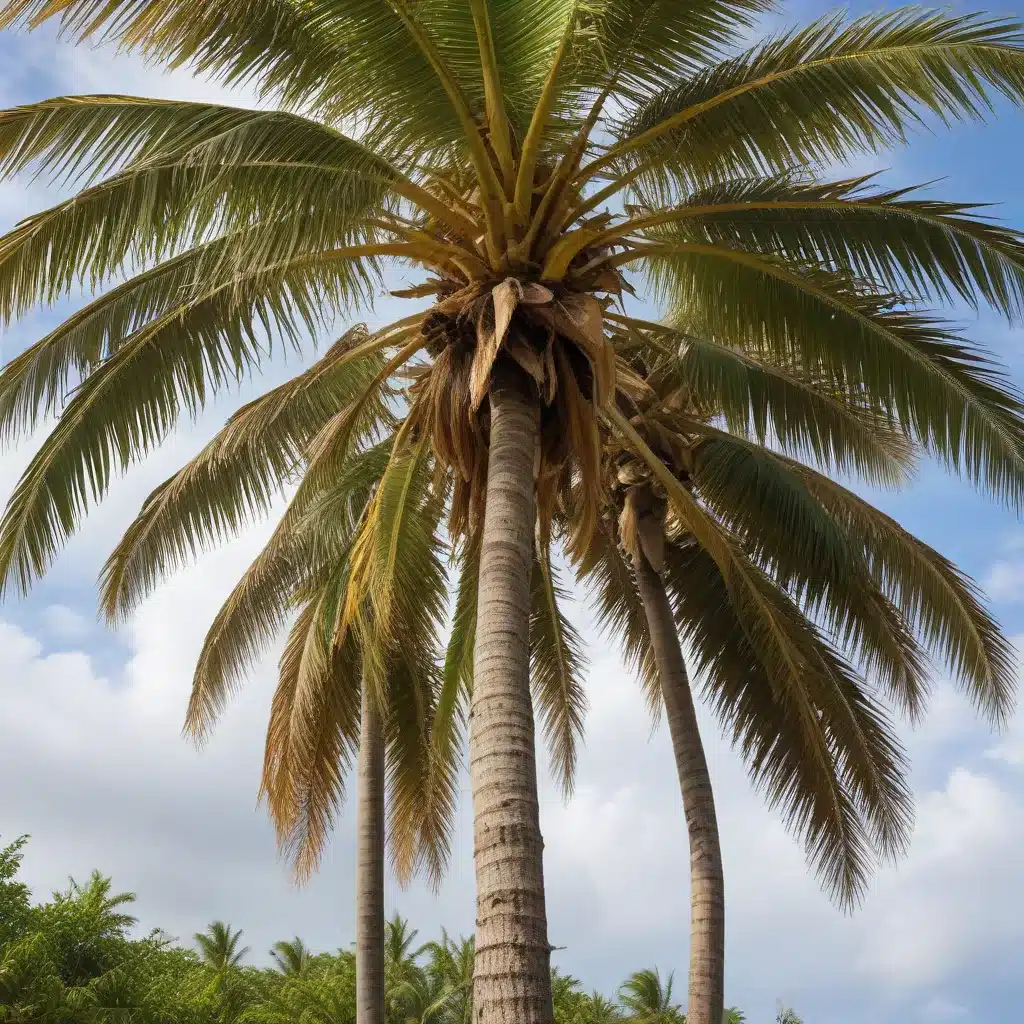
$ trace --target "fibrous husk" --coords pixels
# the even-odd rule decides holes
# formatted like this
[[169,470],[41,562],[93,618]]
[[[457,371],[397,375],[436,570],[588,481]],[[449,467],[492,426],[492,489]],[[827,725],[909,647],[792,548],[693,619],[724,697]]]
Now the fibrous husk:
[[[509,277],[490,287],[465,287],[436,303],[423,319],[423,331],[434,359],[426,376],[413,389],[426,408],[423,427],[433,436],[437,457],[457,471],[458,479],[453,486],[451,528],[464,528],[472,519],[485,491],[489,411],[488,397],[495,364],[501,358],[511,358],[534,381],[541,404],[540,453],[536,472],[539,516],[553,511],[554,496],[577,474],[587,509],[579,516],[571,545],[580,550],[590,544],[603,496],[600,474],[599,408],[614,395],[617,372],[615,352],[603,331],[603,305],[590,295],[558,293],[545,285]],[[633,374],[624,382],[630,394],[643,390],[644,383]],[[547,496],[541,508],[541,490]]]

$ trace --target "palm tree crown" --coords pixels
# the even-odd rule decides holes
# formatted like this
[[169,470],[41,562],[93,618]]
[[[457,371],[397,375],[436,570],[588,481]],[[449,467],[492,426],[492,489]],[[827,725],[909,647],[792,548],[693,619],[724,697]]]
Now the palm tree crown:
[[211,923],[205,933],[195,933],[193,937],[199,948],[202,959],[220,972],[225,972],[232,968],[238,967],[250,951],[250,947],[241,947],[242,930],[232,931],[231,926],[219,920]]
[[[128,613],[164,573],[269,509],[282,483],[302,477],[290,511],[298,519],[389,425],[396,428],[344,550],[327,554],[346,582],[310,588],[283,677],[301,683],[301,665],[360,656],[365,683],[384,693],[393,652],[411,644],[413,673],[429,666],[444,573],[418,591],[396,549],[404,529],[425,541],[433,571],[440,528],[464,545],[464,570],[479,581],[467,594],[451,663],[453,679],[473,664],[471,751],[478,906],[475,1006],[484,1024],[507,1018],[550,1024],[552,1009],[529,674],[554,685],[572,674],[529,650],[533,614],[546,605],[555,651],[573,648],[559,618],[549,550],[559,510],[572,509],[562,541],[577,566],[594,563],[607,501],[601,430],[609,431],[656,477],[679,531],[693,537],[700,557],[677,571],[723,584],[733,610],[769,607],[762,573],[706,503],[751,483],[742,444],[703,444],[704,498],[693,495],[621,409],[652,391],[624,356],[637,334],[658,335],[677,355],[685,333],[695,393],[724,418],[764,425],[838,466],[871,462],[869,449],[772,376],[750,372],[749,355],[862,401],[881,422],[1013,507],[1024,505],[1024,403],[995,365],[926,306],[959,297],[1017,317],[1024,306],[1024,241],[968,206],[823,175],[821,167],[900,141],[925,113],[947,120],[984,115],[993,96],[1024,100],[1024,32],[1013,22],[905,8],[848,21],[834,16],[746,47],[761,0],[267,0],[256,5],[235,0],[10,0],[0,5],[0,26],[59,18],[70,32],[109,37],[154,57],[247,84],[279,110],[109,96],[58,97],[0,113],[0,174],[36,167],[85,186],[75,198],[25,220],[0,241],[0,323],[87,284],[106,291],[8,364],[0,378],[0,437],[10,441],[58,417],[15,489],[0,525],[0,587],[29,588],[119,471],[154,449],[177,423],[285,346],[298,347],[367,303],[391,261],[422,272],[400,295],[431,305],[371,335],[348,334],[309,371],[241,412],[204,454],[152,496],[104,574],[104,608],[113,619]],[[875,579],[901,558],[913,589],[904,606],[952,660],[994,718],[1005,713],[999,646],[949,625],[948,592],[964,581],[821,478],[812,486],[852,535],[876,540]],[[247,657],[279,624],[273,615],[207,649],[188,722],[200,736],[221,708]],[[808,659],[799,621],[780,605],[746,638],[773,680]],[[807,577],[830,578],[851,545],[821,548],[822,523],[802,571],[789,561],[778,571],[825,603]],[[777,687],[776,718],[790,716],[828,752],[816,702]],[[850,613],[841,624],[886,671],[901,651]],[[667,315],[656,329],[616,307],[641,279]],[[327,761],[342,757],[345,731],[316,732],[310,715],[294,744],[322,742]],[[778,486],[776,506],[794,537],[813,510]],[[742,735],[766,708],[737,693],[728,711]],[[269,732],[280,740],[285,707],[310,709],[286,684]],[[785,770],[770,764],[765,782],[777,800],[791,796]],[[692,1024],[716,1024],[722,1008],[688,1007]],[[329,822],[333,784],[317,790],[318,820]],[[849,771],[852,790],[889,785]],[[906,665],[889,689],[910,695]],[[854,699],[844,667],[830,675]],[[943,591],[946,617],[924,595]],[[305,542],[316,552],[324,531],[309,530]]]

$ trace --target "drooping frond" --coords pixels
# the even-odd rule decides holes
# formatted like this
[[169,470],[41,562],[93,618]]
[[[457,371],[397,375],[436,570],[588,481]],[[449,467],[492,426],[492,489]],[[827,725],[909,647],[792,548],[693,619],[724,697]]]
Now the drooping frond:
[[407,880],[422,862],[433,882],[438,884],[448,860],[457,789],[457,759],[434,756],[432,721],[441,683],[439,629],[445,606],[447,576],[441,558],[442,545],[438,533],[445,497],[431,487],[433,471],[425,443],[408,441],[408,420],[395,438],[390,456],[353,544],[347,590],[335,616],[335,632],[340,638],[355,630],[363,653],[363,685],[372,687],[375,698],[387,711],[385,727],[388,749],[389,824],[392,861],[399,878]]
[[1017,659],[1013,648],[982,602],[982,596],[973,581],[940,554],[862,498],[806,466],[794,465],[793,470],[803,476],[810,491],[861,546],[884,589],[919,633],[925,646],[944,662],[974,704],[996,725],[1004,723],[1012,712],[1017,681]]
[[[287,483],[296,479],[306,444],[337,411],[361,397],[384,363],[373,341],[383,348],[388,342],[387,336],[370,336],[361,324],[347,331],[312,367],[238,410],[200,453],[151,494],[109,558],[101,575],[101,605],[109,619],[129,614],[164,574],[187,563],[202,551],[237,534],[242,528],[267,514]],[[385,395],[379,394],[366,405],[356,431],[356,444],[375,434],[387,417]],[[351,473],[344,478],[351,485]]]
[[[881,298],[853,287],[843,274],[794,267],[779,259],[718,245],[682,242],[665,256],[651,255],[651,273],[658,286],[699,333],[723,338],[786,362],[794,360],[838,380],[846,391],[861,387],[929,450],[992,494],[1016,506],[1024,499],[1024,402],[987,355],[931,317],[904,309],[885,309]],[[832,341],[838,334],[844,339],[840,346]]]
[[35,575],[43,573],[65,539],[74,531],[84,510],[104,496],[113,471],[123,470],[162,441],[183,412],[195,415],[210,395],[241,377],[262,351],[262,329],[272,325],[286,335],[304,322],[316,326],[325,314],[321,297],[324,291],[337,293],[349,261],[337,257],[329,263],[302,267],[293,275],[282,275],[273,286],[255,276],[240,295],[237,281],[211,287],[141,326],[82,382],[20,480],[0,527],[0,580],[5,587],[13,580],[26,591]]
[[895,486],[906,481],[915,463],[911,444],[893,420],[861,387],[848,391],[822,373],[803,368],[798,362],[767,358],[741,346],[722,343],[670,326],[611,314],[612,326],[623,334],[622,347],[650,355],[687,390],[689,400],[710,417],[721,416],[730,432],[764,443],[776,444],[794,456],[808,456],[818,465],[846,474],[857,474],[875,485]]
[[[822,773],[830,768],[836,756],[831,744],[840,743],[846,752],[848,776],[845,783],[854,798],[871,809],[871,826],[878,848],[888,856],[902,849],[908,836],[910,799],[904,776],[902,755],[881,713],[869,706],[858,711],[865,694],[852,673],[838,657],[832,664],[823,663],[815,630],[792,600],[749,559],[734,536],[717,522],[662,464],[623,415],[612,411],[608,418],[664,487],[670,504],[681,523],[713,561],[725,581],[732,607],[771,683],[775,699],[789,703],[812,741],[807,754],[816,759]],[[830,883],[839,891],[845,891],[845,883],[837,876]],[[822,730],[823,715],[829,721],[827,734]]]
[[336,500],[308,529],[302,529],[302,517],[308,506],[294,499],[266,545],[240,579],[217,614],[206,637],[197,662],[185,727],[198,741],[205,739],[227,700],[246,673],[282,631],[293,608],[293,598],[315,603],[324,588],[344,565],[361,513],[390,456],[390,438],[352,459],[346,473],[335,479],[336,492],[345,494],[347,506],[341,508]]
[[279,689],[283,717],[280,725],[272,718],[268,731],[263,790],[283,848],[294,864],[297,877],[302,881],[315,871],[345,792],[345,778],[358,745],[360,702],[360,657],[355,636],[338,645],[331,645],[330,626],[322,600],[309,605],[310,611],[296,621],[281,659]]
[[692,478],[708,508],[739,538],[745,550],[769,573],[771,579],[794,595],[806,611],[821,622],[835,642],[868,672],[870,679],[914,719],[921,715],[930,686],[927,666],[915,638],[898,607],[892,606],[859,543],[814,495],[790,463],[765,448],[704,427],[704,439],[697,444]]
[[559,605],[568,597],[551,563],[550,550],[537,550],[535,545],[531,591],[530,635],[531,679],[535,705],[548,745],[550,765],[566,799],[571,795],[587,703],[583,682],[586,665],[580,636]]
[[[833,687],[847,697],[848,725],[834,719],[827,703],[817,704],[812,717],[801,714],[797,699],[786,699],[763,665],[742,616],[738,615],[729,588],[712,558],[696,544],[674,544],[668,548],[666,580],[681,632],[703,684],[703,692],[771,807],[781,810],[792,832],[804,841],[811,864],[834,898],[848,906],[862,897],[873,858],[872,820],[891,811],[875,805],[873,796],[850,777],[859,772],[875,770],[887,778],[900,796],[902,833],[908,828],[907,795],[892,775],[902,767],[902,756],[883,719],[831,650],[811,633],[804,632],[801,645],[812,662],[804,666],[804,676],[792,685],[808,684],[809,692]],[[843,741],[860,722],[873,738],[868,751],[878,763],[854,766],[864,756],[858,748]]]

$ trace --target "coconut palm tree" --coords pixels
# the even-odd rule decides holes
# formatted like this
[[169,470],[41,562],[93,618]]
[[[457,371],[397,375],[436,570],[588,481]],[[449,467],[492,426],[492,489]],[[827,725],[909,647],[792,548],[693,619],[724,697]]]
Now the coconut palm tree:
[[249,947],[240,947],[242,930],[232,931],[231,926],[219,920],[211,923],[205,932],[195,933],[193,937],[199,949],[201,958],[219,973],[238,967],[250,951]]
[[[705,693],[760,784],[807,842],[812,865],[838,900],[852,905],[863,890],[871,850],[892,857],[908,840],[910,813],[903,756],[886,714],[852,664],[870,672],[891,702],[915,719],[924,712],[929,688],[927,653],[942,658],[973,701],[997,724],[1012,705],[1014,681],[1012,650],[970,583],[941,557],[863,500],[785,451],[840,469],[858,469],[873,482],[897,483],[906,476],[914,452],[891,413],[797,368],[723,346],[715,356],[732,375],[729,387],[704,388],[706,345],[676,329],[652,324],[633,330],[633,368],[647,389],[619,399],[620,432],[606,434],[604,461],[613,521],[605,521],[601,554],[585,569],[597,586],[603,619],[621,639],[644,679],[652,706],[666,711],[690,838],[692,906],[690,998],[724,987],[724,882],[713,794],[680,642],[685,637],[705,682]],[[773,395],[753,418],[748,397],[726,405],[721,396],[752,394],[771,386]],[[723,576],[714,558],[714,544],[730,547],[735,556],[732,580]],[[676,513],[683,501],[699,505],[706,518],[700,532]],[[755,709],[755,687],[773,699]]]
[[312,959],[312,954],[300,938],[296,936],[293,940],[281,940],[275,943],[270,951],[270,955],[278,970],[285,975],[297,975],[306,970]]
[[[186,727],[200,740],[207,735],[229,693],[287,623],[290,610],[301,610],[289,636],[268,729],[263,789],[282,844],[302,878],[315,868],[343,793],[344,770],[352,751],[358,750],[357,967],[360,1024],[380,1020],[384,1012],[383,892],[384,768],[381,748],[386,746],[392,797],[391,850],[399,880],[407,879],[420,859],[437,882],[447,858],[460,735],[472,666],[472,616],[478,562],[470,549],[460,573],[454,631],[444,658],[434,651],[446,576],[438,556],[445,543],[436,533],[447,485],[424,448],[414,460],[390,461],[400,423],[378,402],[366,419],[367,442],[336,475],[304,480],[270,541],[243,576],[214,620],[197,665]],[[367,341],[365,327],[351,329],[310,370],[239,411],[205,449],[149,498],[106,564],[102,577],[102,602],[113,616],[133,607],[138,591],[165,568],[159,546],[175,536],[197,490],[216,472],[227,486],[245,490],[245,470],[289,443],[280,430],[304,415],[307,429],[325,421],[351,396],[352,383],[344,367],[337,373],[338,353]],[[551,744],[552,762],[571,776],[581,724],[582,692],[579,638],[560,612],[557,596],[537,587],[532,620],[536,692]],[[385,660],[392,670],[365,677],[363,650],[379,636],[372,616],[356,616],[351,630],[340,623],[351,573],[360,563],[352,543],[359,526],[370,513],[377,515],[376,543],[387,555],[395,609],[384,609],[405,630]],[[434,665],[443,659],[445,666],[440,695]],[[364,679],[384,675],[384,686],[364,685]],[[296,718],[297,693],[307,713]],[[428,751],[423,746],[426,725],[431,725]]]
[[474,941],[472,937],[453,940],[442,927],[440,941],[430,942],[423,948],[429,957],[426,969],[427,974],[439,980],[443,989],[447,994],[447,1013],[452,1024],[468,1024],[472,1021],[473,991]]
[[[601,509],[597,419],[611,408],[617,369],[608,313],[630,270],[645,272],[659,296],[697,308],[707,335],[758,340],[767,325],[772,344],[897,408],[908,431],[1002,497],[1021,499],[1020,404],[944,325],[852,286],[852,277],[916,294],[977,296],[1008,313],[1022,304],[1019,237],[954,206],[899,193],[807,182],[790,172],[900,141],[924,110],[949,120],[983,113],[990,92],[1019,102],[1024,91],[1024,47],[1013,23],[906,9],[844,22],[832,17],[741,51],[760,0],[438,1],[310,0],[215,4],[182,0],[5,0],[0,26],[59,18],[73,33],[106,36],[164,61],[187,62],[280,102],[278,111],[109,96],[57,98],[0,117],[0,169],[11,174],[35,162],[63,177],[92,182],[78,197],[21,223],[0,244],[0,315],[5,321],[86,281],[98,287],[132,273],[12,362],[0,383],[0,430],[9,438],[59,412],[58,424],[31,461],[0,526],[0,579],[27,588],[106,489],[111,475],[154,448],[181,417],[267,358],[269,338],[296,344],[368,295],[383,260],[405,261],[429,273],[403,295],[433,298],[433,305],[339,357],[349,369],[380,352],[385,365],[312,439],[298,426],[290,438],[320,473],[344,464],[366,406],[419,351],[431,357],[410,395],[413,425],[393,455],[398,476],[423,436],[455,477],[450,520],[453,535],[480,534],[471,746],[477,909],[475,1004],[482,1024],[505,1019],[550,1022],[552,1011],[530,686],[529,629],[535,519],[546,532],[559,477],[570,468],[585,484],[573,551],[586,550]],[[254,471],[240,497],[205,483],[198,521],[164,546],[182,558],[234,523],[240,506],[265,510],[273,489]],[[343,626],[374,597],[381,563],[374,557],[359,574]],[[717,1024],[722,1007],[692,1004],[692,1023]],[[691,530],[704,530],[700,509],[682,503]],[[733,555],[716,545],[719,569],[729,578]],[[385,634],[396,622],[386,614],[373,627]],[[289,468],[291,449],[278,450],[278,468]]]
[[629,1020],[651,1024],[684,1024],[685,1018],[679,1006],[672,1001],[673,977],[671,972],[666,980],[662,981],[659,971],[655,969],[643,969],[633,973],[619,988],[619,1002],[627,1012]]

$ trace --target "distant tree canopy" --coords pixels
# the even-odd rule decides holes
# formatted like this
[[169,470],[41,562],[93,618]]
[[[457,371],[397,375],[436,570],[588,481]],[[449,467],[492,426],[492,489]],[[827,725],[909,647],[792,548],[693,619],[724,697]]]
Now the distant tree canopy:
[[[184,948],[158,928],[141,938],[131,935],[137,919],[127,912],[136,895],[116,892],[110,879],[95,871],[85,883],[74,881],[46,902],[34,903],[28,887],[17,878],[26,836],[0,849],[0,1023],[7,1024],[355,1024],[355,964],[349,950],[315,953],[297,937],[277,942],[265,955],[266,967],[250,965],[241,930],[219,920],[194,935],[194,948]],[[472,1016],[473,939],[453,939],[443,930],[438,940],[420,944],[416,931],[397,915],[389,924],[385,947],[388,1024],[470,1024]],[[684,1010],[673,1001],[672,977],[644,968],[627,977],[612,996],[585,992],[576,978],[553,971],[556,1024],[602,1024],[612,1021],[635,1021],[647,1024],[685,1024]],[[740,1024],[747,1019],[735,1007],[727,1011],[725,1024]],[[780,1010],[778,1021],[801,1024],[791,1010]]]

